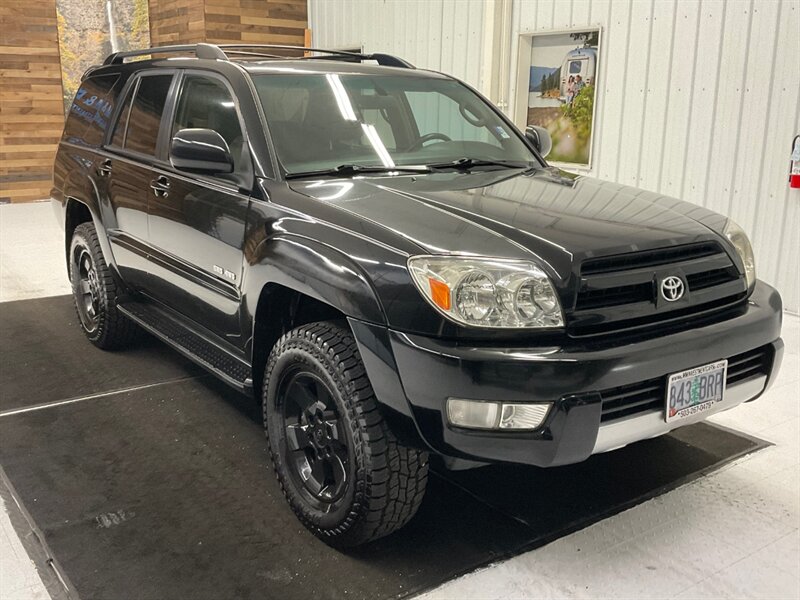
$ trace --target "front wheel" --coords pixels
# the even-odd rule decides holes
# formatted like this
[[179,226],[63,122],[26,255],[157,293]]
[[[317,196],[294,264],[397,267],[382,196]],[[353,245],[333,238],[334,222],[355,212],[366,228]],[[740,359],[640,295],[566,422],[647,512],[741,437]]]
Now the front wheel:
[[330,545],[341,547],[358,545],[390,534],[405,525],[415,514],[423,498],[427,480],[428,457],[425,452],[406,447],[399,443],[381,416],[353,337],[346,327],[333,322],[322,322],[300,327],[284,335],[273,348],[265,369],[263,396],[263,415],[274,468],[286,498],[299,520],[314,534]]

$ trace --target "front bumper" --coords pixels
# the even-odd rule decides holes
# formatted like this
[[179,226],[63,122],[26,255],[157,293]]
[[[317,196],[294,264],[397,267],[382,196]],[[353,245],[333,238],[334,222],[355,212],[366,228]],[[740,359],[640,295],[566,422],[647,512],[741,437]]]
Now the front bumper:
[[[759,281],[741,315],[718,323],[657,338],[598,349],[546,347],[522,348],[477,347],[399,332],[351,320],[367,370],[379,401],[393,414],[408,417],[426,446],[444,456],[482,462],[499,461],[548,466],[580,462],[591,455],[664,433],[759,396],[774,379],[781,361],[783,346],[780,336],[782,309],[779,293],[768,285]],[[769,347],[772,360],[766,372],[728,386],[724,401],[694,418],[667,424],[661,409],[603,423],[600,391],[632,384],[734,356],[760,347]],[[445,404],[448,397],[516,402],[554,402],[543,427],[533,432],[492,432],[467,430],[451,426],[446,420]]]

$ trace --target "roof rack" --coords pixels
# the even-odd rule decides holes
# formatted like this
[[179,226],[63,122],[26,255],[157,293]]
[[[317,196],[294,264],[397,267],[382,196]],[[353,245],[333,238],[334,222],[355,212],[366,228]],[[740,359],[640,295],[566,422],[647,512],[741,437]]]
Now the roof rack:
[[[122,64],[126,58],[156,54],[178,54],[193,53],[197,58],[204,59],[229,60],[233,56],[287,60],[299,59],[338,60],[349,62],[361,62],[374,59],[379,65],[406,68],[415,68],[412,64],[396,56],[380,53],[366,54],[335,50],[286,45],[260,44],[219,44],[199,43],[197,44],[175,45],[112,53],[104,61],[103,65]],[[305,53],[302,57],[288,57],[260,51],[261,49],[268,50],[291,50]]]

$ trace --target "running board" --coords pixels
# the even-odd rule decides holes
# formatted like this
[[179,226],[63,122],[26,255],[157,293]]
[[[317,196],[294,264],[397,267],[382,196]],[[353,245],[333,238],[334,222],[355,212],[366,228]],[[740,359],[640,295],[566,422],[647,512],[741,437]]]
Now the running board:
[[117,305],[119,311],[144,329],[237,390],[251,395],[253,386],[250,364],[199,334],[163,310],[154,305],[141,302],[128,301]]

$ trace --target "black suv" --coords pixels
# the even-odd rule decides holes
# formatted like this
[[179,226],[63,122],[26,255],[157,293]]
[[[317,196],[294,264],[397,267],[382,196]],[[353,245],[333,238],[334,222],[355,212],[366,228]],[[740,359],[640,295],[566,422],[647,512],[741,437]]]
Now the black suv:
[[155,50],[115,54],[85,75],[70,111],[55,162],[54,208],[65,229],[66,255],[80,323],[90,341],[100,348],[119,348],[146,329],[235,388],[260,400],[275,472],[293,512],[313,533],[334,546],[354,545],[388,534],[410,521],[423,498],[431,452],[452,470],[502,461],[545,467],[570,463],[669,431],[761,395],[774,378],[782,356],[780,295],[756,277],[752,249],[745,233],[730,219],[677,199],[559,171],[544,161],[550,142],[547,131],[533,127],[524,134],[477,91],[447,75],[418,69],[396,57],[321,51],[283,58],[284,47],[195,45],[158,48],[163,57],[129,62]]

